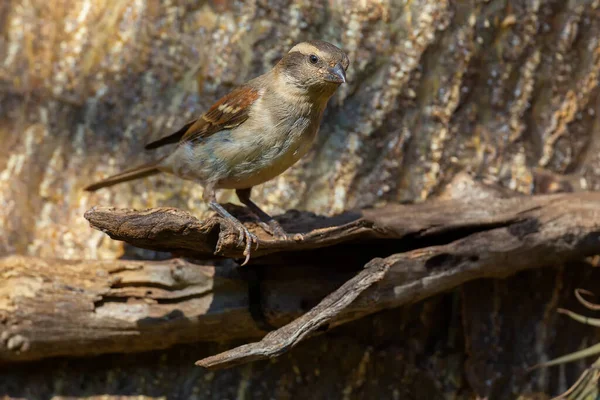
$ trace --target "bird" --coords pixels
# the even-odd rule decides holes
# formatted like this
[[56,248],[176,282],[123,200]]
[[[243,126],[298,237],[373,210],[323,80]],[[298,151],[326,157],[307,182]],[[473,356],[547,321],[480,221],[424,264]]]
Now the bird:
[[261,227],[278,239],[291,240],[291,236],[269,215],[251,200],[251,191],[253,187],[273,179],[291,167],[308,152],[316,138],[327,103],[340,85],[346,83],[346,74],[350,61],[344,51],[329,42],[318,40],[297,43],[281,58],[271,70],[242,84],[215,102],[204,114],[186,123],[178,130],[146,145],[145,149],[150,150],[169,145],[175,145],[170,153],[156,161],[130,169],[87,186],[84,190],[93,191],[121,183],[162,173],[168,173],[185,180],[191,180],[204,186],[203,200],[238,233],[238,244],[244,247],[244,265],[248,263],[253,244],[258,245],[258,238],[216,201],[216,189],[234,189],[239,199],[259,221]]

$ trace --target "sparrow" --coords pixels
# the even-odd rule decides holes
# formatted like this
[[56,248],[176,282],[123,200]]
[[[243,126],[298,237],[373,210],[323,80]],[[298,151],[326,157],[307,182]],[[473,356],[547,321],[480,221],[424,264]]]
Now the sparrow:
[[188,122],[175,132],[146,145],[145,149],[154,149],[167,145],[176,144],[170,153],[157,161],[127,170],[86,187],[86,191],[93,191],[120,183],[157,174],[162,172],[199,183],[204,187],[203,200],[238,233],[238,244],[244,247],[244,266],[249,260],[253,242],[258,246],[258,238],[216,201],[215,189],[234,189],[239,199],[260,222],[261,227],[278,238],[287,240],[291,238],[276,221],[251,200],[251,191],[253,187],[273,179],[288,169],[307,153],[316,138],[326,105],[339,86],[345,82],[349,59],[341,49],[327,42],[316,40],[295,44],[271,70],[241,85],[217,101],[200,117]]

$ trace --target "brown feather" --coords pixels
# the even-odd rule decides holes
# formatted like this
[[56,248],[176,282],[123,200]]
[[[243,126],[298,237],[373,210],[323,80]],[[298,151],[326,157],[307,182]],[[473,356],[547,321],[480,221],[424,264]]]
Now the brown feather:
[[249,117],[249,108],[259,96],[259,91],[249,86],[241,86],[220,99],[204,114],[200,118],[190,121],[177,131],[169,135],[152,142],[146,145],[145,150],[154,149],[162,146],[179,142],[189,141],[192,142],[209,136],[223,129],[231,129],[243,123]]
[[157,174],[161,172],[157,167],[157,163],[153,163],[132,168],[116,175],[111,176],[100,181],[90,185],[84,188],[85,191],[95,191],[101,188],[112,186],[116,184],[133,180]]
[[227,95],[218,100],[209,110],[192,124],[181,139],[181,142],[192,142],[202,138],[205,138],[223,129],[231,129],[236,127],[245,121],[249,116],[250,106],[259,98],[259,90],[248,86],[243,86],[236,89]]

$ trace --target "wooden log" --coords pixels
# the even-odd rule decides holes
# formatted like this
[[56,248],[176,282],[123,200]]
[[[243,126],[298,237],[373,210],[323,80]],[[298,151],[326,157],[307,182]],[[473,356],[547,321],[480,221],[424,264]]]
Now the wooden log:
[[543,196],[538,198],[520,198],[518,202],[499,200],[490,203],[490,210],[503,210],[502,204],[514,203],[513,215],[502,222],[499,218],[487,219],[483,208],[475,210],[490,227],[452,240],[451,230],[446,244],[419,249],[381,259],[374,259],[361,273],[327,297],[308,313],[287,325],[269,334],[259,342],[245,345],[199,361],[197,365],[213,369],[225,368],[256,360],[278,356],[312,334],[373,313],[382,309],[409,304],[448,290],[475,279],[484,278],[503,278],[523,270],[563,264],[568,261],[600,253],[600,193],[583,193],[576,195]]
[[[231,262],[220,265],[200,265],[180,259],[165,261],[82,261],[48,260],[14,256],[0,259],[0,361],[29,360],[62,355],[87,355],[112,352],[130,352],[164,348],[177,343],[262,337],[265,326],[284,327],[264,337],[266,342],[250,345],[252,351],[237,351],[203,361],[201,365],[216,368],[280,354],[313,334],[384,309],[411,303],[451,289],[466,282],[484,277],[504,277],[526,269],[546,267],[600,253],[600,193],[575,193],[553,195],[439,201],[415,205],[397,205],[362,211],[360,219],[310,233],[304,244],[262,242],[255,266],[238,268]],[[115,219],[135,216],[137,222],[115,233],[135,244],[155,242],[152,247],[162,249],[177,247],[205,257],[211,256],[209,246],[191,238],[211,222],[183,219],[184,212],[157,210],[149,213],[115,212]],[[242,254],[226,233],[220,230],[221,254],[234,256]],[[304,253],[310,254],[313,264],[275,263]],[[312,220],[322,224],[324,220],[304,213],[297,223],[309,228]],[[338,257],[341,245],[345,254],[342,263]],[[165,225],[148,223],[160,217]],[[140,226],[153,229],[144,236]],[[168,235],[164,226],[177,227]],[[110,221],[109,212],[104,211],[105,220]],[[365,237],[357,243],[357,232]],[[366,262],[368,268],[356,275]]]
[[233,269],[224,267],[218,269],[207,265],[197,265],[181,260],[159,262],[121,261],[86,261],[44,260],[30,257],[12,256],[0,260],[0,361],[27,360],[62,355],[79,356],[113,352],[130,352],[166,348],[176,343],[200,341],[218,341],[224,338],[258,337],[262,334],[249,313],[246,284]]
[[[529,218],[531,212],[541,208],[553,208],[555,203],[575,202],[594,203],[600,201],[597,194],[581,193],[498,198],[479,197],[475,198],[441,200],[409,205],[393,204],[384,207],[348,212],[328,219],[306,212],[291,211],[277,218],[287,231],[294,233],[303,232],[303,239],[292,241],[277,240],[271,237],[252,221],[246,223],[249,229],[259,237],[258,247],[252,252],[254,262],[262,256],[279,253],[294,253],[326,248],[343,243],[379,240],[400,240],[419,248],[428,241],[446,241],[478,231],[514,224]],[[201,259],[218,257],[241,258],[244,248],[238,241],[237,233],[218,216],[201,221],[185,211],[168,208],[162,208],[140,211],[136,210],[94,207],[85,214],[92,227],[108,234],[112,239],[125,241],[135,246],[155,250],[168,251]],[[244,208],[229,205],[230,210],[245,221]]]

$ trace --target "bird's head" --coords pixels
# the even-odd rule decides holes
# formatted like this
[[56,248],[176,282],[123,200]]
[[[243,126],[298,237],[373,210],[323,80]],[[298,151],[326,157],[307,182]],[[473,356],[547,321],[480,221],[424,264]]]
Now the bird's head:
[[349,60],[346,54],[339,48],[327,42],[316,40],[297,44],[281,59],[277,66],[288,82],[300,89],[305,90],[311,93],[320,93],[332,95],[339,85],[346,82],[346,71],[349,65]]

